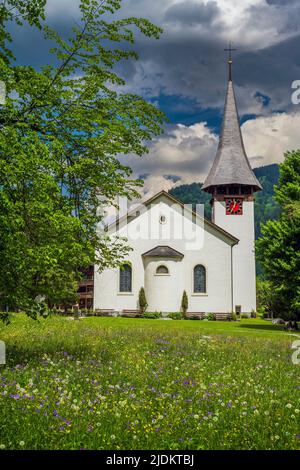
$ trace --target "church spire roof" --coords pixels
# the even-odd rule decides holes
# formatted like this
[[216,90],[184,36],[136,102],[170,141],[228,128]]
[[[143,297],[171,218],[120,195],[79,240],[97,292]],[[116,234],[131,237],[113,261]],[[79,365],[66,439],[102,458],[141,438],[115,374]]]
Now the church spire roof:
[[233,50],[230,45],[230,53],[228,62],[229,68],[229,76],[225,104],[222,126],[217,153],[214,162],[208,175],[202,187],[204,191],[211,192],[215,186],[228,185],[234,184],[252,186],[254,191],[261,190],[262,187],[251,168],[248,158],[245,151],[243,140],[241,132],[232,78],[232,62],[231,51]]

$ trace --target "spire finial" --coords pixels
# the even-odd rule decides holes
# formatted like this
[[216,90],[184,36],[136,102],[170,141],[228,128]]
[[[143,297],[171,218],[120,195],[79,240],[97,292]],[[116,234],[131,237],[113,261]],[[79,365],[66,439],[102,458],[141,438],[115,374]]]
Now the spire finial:
[[232,56],[232,52],[236,51],[238,49],[232,48],[232,44],[233,44],[230,40],[229,44],[229,48],[228,49],[224,49],[224,51],[229,52],[228,56],[229,74],[229,81],[232,81],[232,62],[233,64]]

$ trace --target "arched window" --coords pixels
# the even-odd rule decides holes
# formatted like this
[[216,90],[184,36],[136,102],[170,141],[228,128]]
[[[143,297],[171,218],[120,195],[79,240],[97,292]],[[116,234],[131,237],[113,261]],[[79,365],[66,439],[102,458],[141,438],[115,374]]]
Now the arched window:
[[167,267],[163,265],[160,265],[156,270],[156,274],[169,274],[169,271]]
[[132,290],[132,269],[130,265],[131,264],[123,264],[120,268],[120,283],[119,288],[120,292],[131,292]]
[[206,293],[206,270],[204,266],[202,265],[196,265],[194,269],[194,293]]

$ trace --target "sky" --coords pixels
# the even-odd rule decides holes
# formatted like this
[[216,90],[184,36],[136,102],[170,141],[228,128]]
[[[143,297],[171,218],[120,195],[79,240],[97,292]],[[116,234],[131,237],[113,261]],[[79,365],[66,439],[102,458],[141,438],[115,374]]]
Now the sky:
[[[138,62],[121,63],[118,71],[126,80],[125,91],[137,93],[159,106],[166,114],[170,122],[165,126],[164,134],[149,143],[149,153],[141,158],[134,155],[123,157],[124,162],[133,168],[135,176],[143,176],[145,180],[144,191],[150,195],[163,189],[167,190],[176,185],[195,182],[203,182],[213,161],[217,147],[227,82],[227,59],[225,49],[231,40],[237,50],[234,54],[233,76],[245,147],[252,167],[282,162],[285,151],[300,148],[300,106],[292,103],[292,82],[300,79],[300,0],[123,0],[123,7],[118,13],[119,17],[133,16],[147,18],[164,29],[160,40],[149,39],[138,35],[135,47],[140,57]],[[38,67],[51,59],[48,53],[49,44],[39,38],[39,33],[28,28],[17,28],[14,50],[18,62]],[[79,18],[79,0],[47,0],[47,16],[49,24],[65,35]]]

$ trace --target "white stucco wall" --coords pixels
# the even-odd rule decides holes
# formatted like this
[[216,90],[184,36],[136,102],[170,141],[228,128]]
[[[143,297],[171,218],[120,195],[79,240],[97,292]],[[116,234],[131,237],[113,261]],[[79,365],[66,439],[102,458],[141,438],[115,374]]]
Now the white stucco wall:
[[[131,263],[133,272],[132,287],[132,293],[119,293],[119,269],[108,269],[100,274],[95,266],[95,282],[94,309],[138,309],[138,294],[141,287],[145,287],[146,295],[149,306],[147,311],[154,311],[171,312],[180,310],[182,294],[185,289],[188,295],[190,312],[230,312],[232,308],[231,287],[231,247],[232,241],[209,224],[203,225],[202,219],[193,220],[190,214],[183,218],[181,206],[174,206],[169,198],[162,195],[143,213],[120,228],[119,235],[128,237],[128,243],[133,249],[126,259]],[[159,245],[167,245],[185,255],[182,260],[161,258],[143,258],[142,254],[154,248]],[[198,264],[203,264],[207,271],[207,293],[198,295],[193,293],[193,269]],[[156,276],[156,269],[161,263],[169,267],[169,275],[163,276]],[[166,222],[162,225],[159,220],[161,215],[166,216]]]
[[215,223],[238,238],[240,243],[233,247],[233,293],[234,307],[237,305],[241,306],[242,312],[249,313],[253,310],[256,311],[256,279],[255,254],[254,201],[243,201],[243,215],[226,215],[225,201],[215,201],[213,215]]

